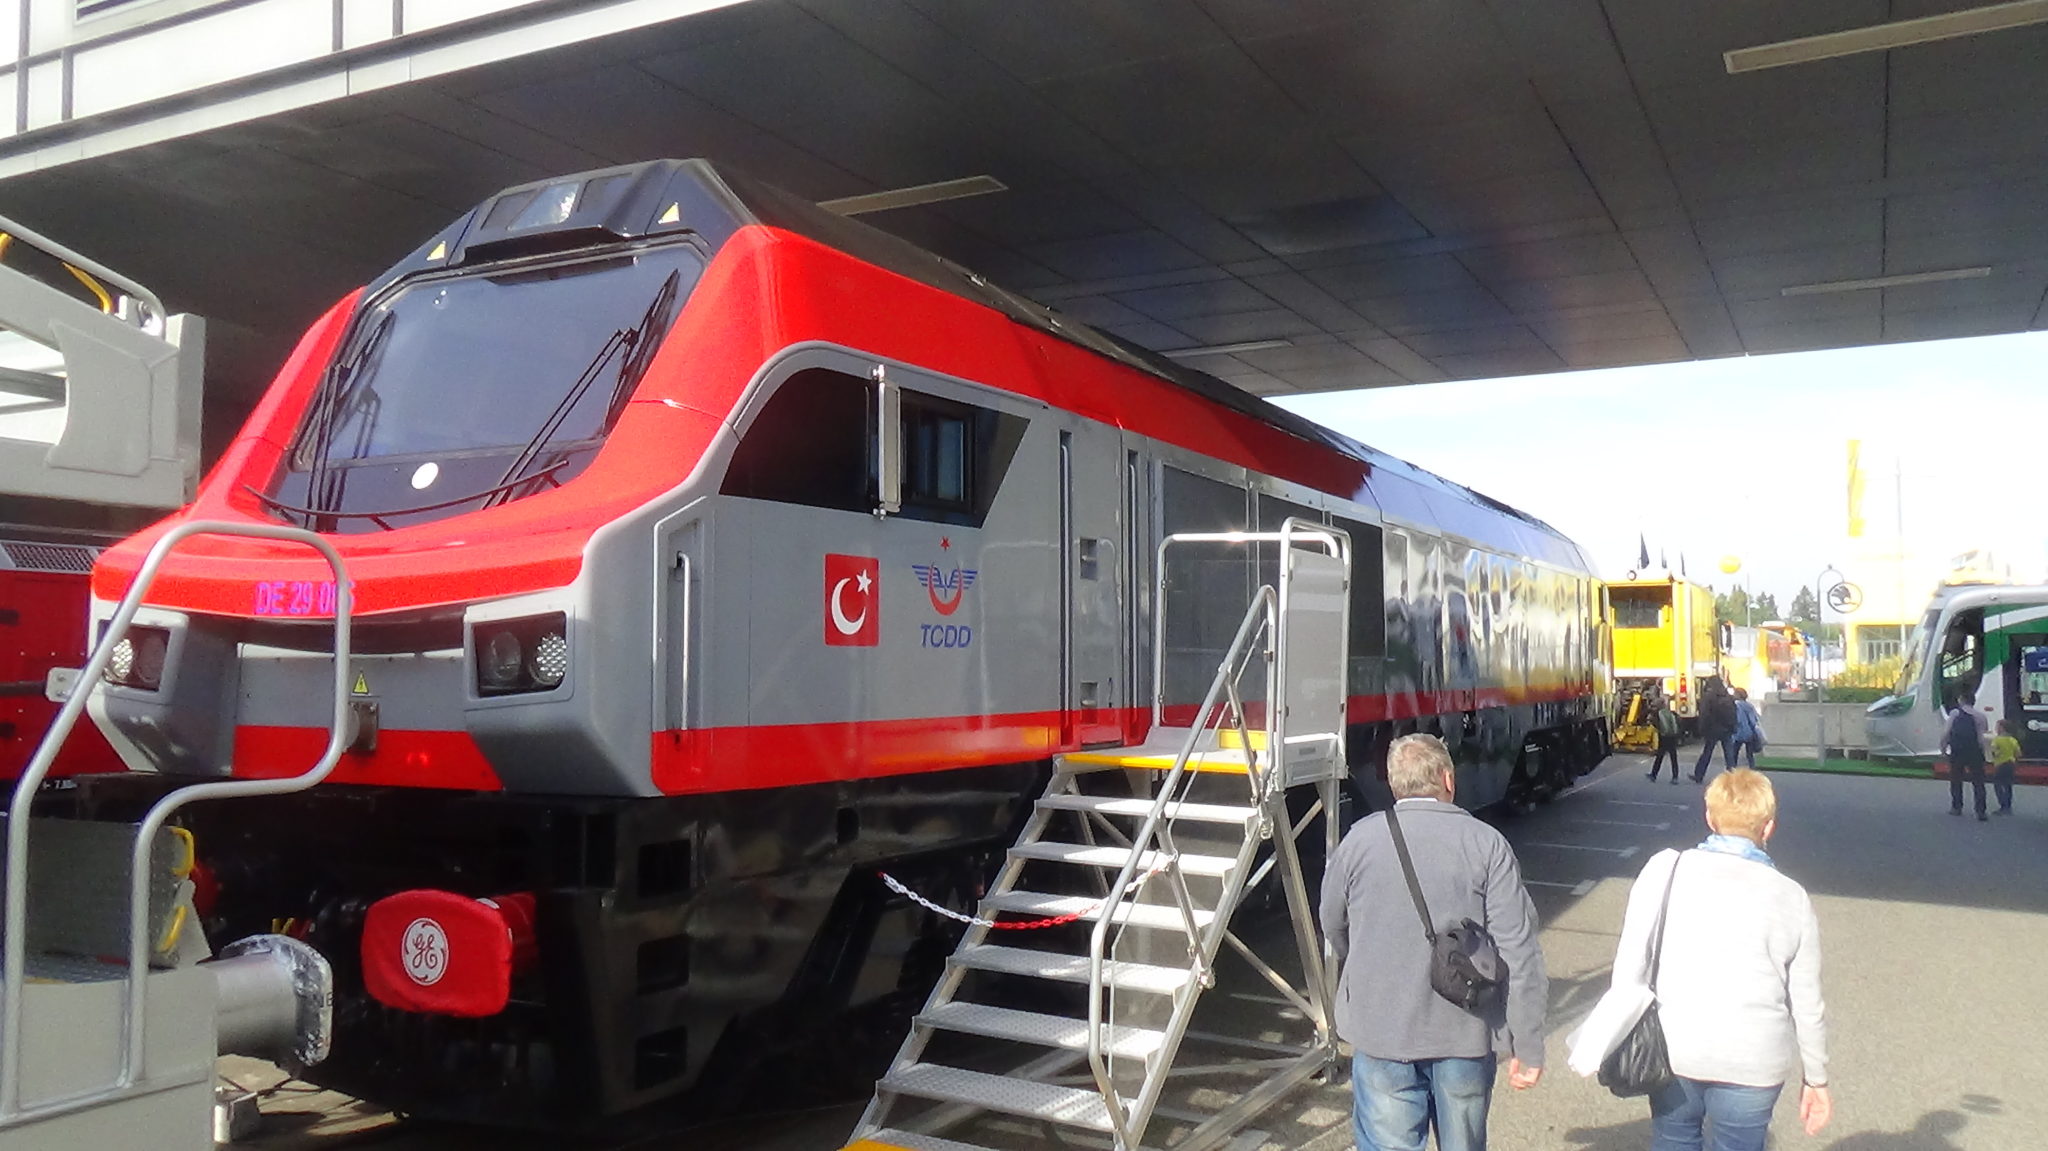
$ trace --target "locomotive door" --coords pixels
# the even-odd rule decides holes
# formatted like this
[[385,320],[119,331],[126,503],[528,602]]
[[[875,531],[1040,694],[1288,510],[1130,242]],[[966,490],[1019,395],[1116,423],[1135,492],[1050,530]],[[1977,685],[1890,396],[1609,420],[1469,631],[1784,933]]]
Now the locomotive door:
[[1123,741],[1122,714],[1128,694],[1123,598],[1126,531],[1123,522],[1128,474],[1119,432],[1101,425],[1082,422],[1060,432],[1060,512],[1062,551],[1062,743],[1113,744]]

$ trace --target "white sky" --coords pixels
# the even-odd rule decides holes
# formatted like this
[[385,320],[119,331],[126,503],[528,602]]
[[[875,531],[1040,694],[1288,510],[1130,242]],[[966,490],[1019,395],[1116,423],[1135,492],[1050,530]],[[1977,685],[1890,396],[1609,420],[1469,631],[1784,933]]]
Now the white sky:
[[[2048,461],[2039,439],[2048,431],[2048,332],[2018,335],[1289,397],[1277,402],[1325,425],[1528,511],[1580,542],[1602,575],[1616,579],[1637,564],[1639,531],[1647,537],[1653,567],[1662,549],[1675,569],[1683,553],[1690,576],[1726,587],[1736,580],[1718,570],[1722,556],[1738,556],[1754,593],[1771,592],[1783,608],[1830,563],[1857,579],[1898,580],[1895,568],[1881,577],[1869,554],[1897,551],[1900,502],[1894,499],[1894,469],[1899,469],[1905,544],[1918,585],[1903,592],[1916,611],[1951,556],[1986,547],[2023,582],[2048,579]],[[1861,439],[1866,537],[1852,542],[1846,532],[1846,443]]]

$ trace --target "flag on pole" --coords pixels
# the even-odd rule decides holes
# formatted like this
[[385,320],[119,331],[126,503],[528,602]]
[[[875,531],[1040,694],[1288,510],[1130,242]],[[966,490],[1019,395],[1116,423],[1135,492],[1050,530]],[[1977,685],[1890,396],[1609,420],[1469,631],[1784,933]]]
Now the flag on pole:
[[1860,465],[1860,439],[1849,439],[1847,443],[1847,537],[1858,538],[1864,536],[1865,523],[1863,512],[1864,477]]
[[1650,567],[1646,538],[1643,534],[1639,532],[1639,561],[1637,566],[1639,571],[1647,571]]

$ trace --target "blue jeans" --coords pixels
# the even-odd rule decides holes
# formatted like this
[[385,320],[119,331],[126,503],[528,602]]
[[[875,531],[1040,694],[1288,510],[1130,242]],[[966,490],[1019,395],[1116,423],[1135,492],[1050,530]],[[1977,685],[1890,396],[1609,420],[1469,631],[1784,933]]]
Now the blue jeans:
[[1693,778],[1697,783],[1706,775],[1715,748],[1719,747],[1722,751],[1724,769],[1733,769],[1736,765],[1735,741],[1732,734],[1716,737],[1703,737],[1702,749],[1694,769]]
[[1354,1132],[1358,1151],[1426,1151],[1431,1125],[1436,1129],[1438,1151],[1485,1151],[1487,1115],[1497,1066],[1495,1057],[1434,1059],[1409,1062],[1377,1059],[1360,1053],[1353,1056]]
[[[1759,1151],[1763,1151],[1773,1109],[1783,1086],[1757,1087],[1680,1078],[1650,1096],[1653,1140],[1650,1151]],[[1711,1139],[1703,1140],[1703,1126],[1711,1130]]]

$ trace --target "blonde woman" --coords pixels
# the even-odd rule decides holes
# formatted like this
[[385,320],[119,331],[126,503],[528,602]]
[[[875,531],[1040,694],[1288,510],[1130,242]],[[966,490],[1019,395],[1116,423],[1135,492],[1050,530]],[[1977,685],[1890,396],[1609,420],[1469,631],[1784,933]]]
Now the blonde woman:
[[1776,828],[1776,798],[1767,776],[1741,768],[1717,776],[1704,795],[1709,837],[1693,850],[1660,852],[1646,863],[1631,892],[1613,971],[1616,987],[1645,984],[1653,929],[1669,884],[1669,903],[1654,991],[1675,1081],[1650,1094],[1653,1151],[1762,1151],[1774,1105],[1788,1081],[1800,1081],[1800,1115],[1808,1135],[1817,1134],[1831,1119],[1818,927],[1810,899],[1800,884],[1779,873],[1765,849]]

